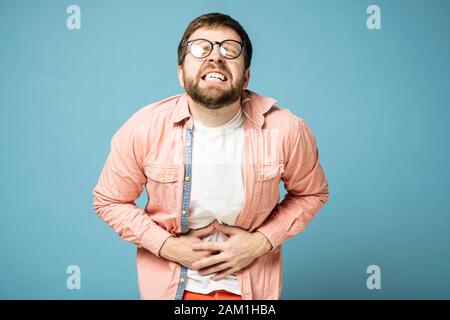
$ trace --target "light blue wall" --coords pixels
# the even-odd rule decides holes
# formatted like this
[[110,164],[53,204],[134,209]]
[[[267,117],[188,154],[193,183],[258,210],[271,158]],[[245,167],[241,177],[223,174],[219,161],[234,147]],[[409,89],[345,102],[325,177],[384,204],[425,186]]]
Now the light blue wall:
[[[134,246],[124,242],[92,211],[92,191],[109,150],[110,137],[127,118],[142,106],[180,92],[176,74],[176,48],[186,25],[198,15],[213,11],[228,13],[240,21],[249,33],[254,45],[254,56],[250,89],[272,97],[307,121],[317,138],[322,163],[330,183],[330,201],[305,231],[283,245],[283,299],[354,299],[450,298],[450,174],[449,129],[450,111],[449,60],[450,2],[417,0],[273,1],[10,1],[0,0],[0,121],[1,227],[0,298],[117,299],[138,299]],[[73,3],[81,7],[81,30],[67,30],[65,9]],[[67,290],[65,268],[73,264],[81,267],[81,290]],[[381,7],[382,30],[368,30],[366,9],[372,3]],[[382,290],[367,290],[368,265],[380,265]]]

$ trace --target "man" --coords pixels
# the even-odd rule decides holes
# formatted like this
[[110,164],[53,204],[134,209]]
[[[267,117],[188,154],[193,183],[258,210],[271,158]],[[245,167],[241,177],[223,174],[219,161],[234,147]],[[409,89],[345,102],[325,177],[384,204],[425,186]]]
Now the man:
[[[328,199],[328,185],[319,161],[315,138],[303,119],[276,105],[276,101],[247,90],[250,77],[252,46],[248,35],[239,23],[228,15],[213,13],[198,17],[189,24],[178,46],[178,79],[187,93],[168,98],[140,109],[113,135],[110,153],[94,191],[94,209],[122,238],[137,245],[137,266],[141,299],[279,299],[281,294],[281,243],[302,231]],[[149,201],[143,210],[134,204],[145,185]],[[282,179],[288,194],[279,204],[279,184]]]

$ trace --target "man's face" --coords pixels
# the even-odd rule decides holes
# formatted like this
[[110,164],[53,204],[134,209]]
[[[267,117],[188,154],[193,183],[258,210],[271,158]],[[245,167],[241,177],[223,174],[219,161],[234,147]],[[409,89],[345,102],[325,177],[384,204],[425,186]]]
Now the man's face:
[[[195,58],[187,51],[184,60],[183,65],[178,67],[178,76],[180,84],[194,101],[210,109],[218,109],[230,104],[238,100],[243,90],[247,88],[250,75],[250,70],[244,68],[244,58],[243,51],[237,59],[229,59],[225,58],[220,55],[218,45],[215,44],[210,55],[205,58]],[[219,27],[221,28],[211,29],[202,28],[198,29],[190,36],[188,40],[203,39],[220,42],[229,39],[241,42],[242,40],[234,30],[229,28]],[[226,76],[221,80],[215,79],[207,74],[216,71]]]

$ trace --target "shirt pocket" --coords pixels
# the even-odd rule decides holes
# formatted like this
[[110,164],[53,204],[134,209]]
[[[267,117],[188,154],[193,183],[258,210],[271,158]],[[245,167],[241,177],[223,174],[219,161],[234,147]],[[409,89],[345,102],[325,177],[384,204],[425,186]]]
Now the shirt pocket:
[[178,195],[177,197],[179,183],[178,180],[178,175],[179,165],[170,165],[162,164],[148,163],[145,167],[145,171],[147,178],[147,189],[150,202],[154,202],[166,209],[171,210],[176,210],[178,201]]
[[268,163],[263,163],[260,168],[258,175],[261,182],[261,194],[259,203],[259,207],[257,211],[263,211],[270,212],[277,204],[279,200],[280,196],[280,185],[281,177],[284,171],[284,162],[270,162]]

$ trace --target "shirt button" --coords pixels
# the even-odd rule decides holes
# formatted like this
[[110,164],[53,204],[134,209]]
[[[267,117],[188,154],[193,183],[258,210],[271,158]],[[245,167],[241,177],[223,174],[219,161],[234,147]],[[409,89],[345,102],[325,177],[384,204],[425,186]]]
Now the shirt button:
[[165,181],[165,177],[166,176],[162,175],[159,177],[160,181]]
[[183,278],[180,278],[180,282],[183,283],[185,282],[185,278],[181,277]]
[[187,213],[187,210],[184,210],[184,208],[181,212],[181,213],[184,217]]
[[184,180],[187,182],[191,181],[190,180],[190,177],[189,176],[185,176]]
[[190,147],[191,145],[191,143],[187,142],[186,145],[186,147]]

